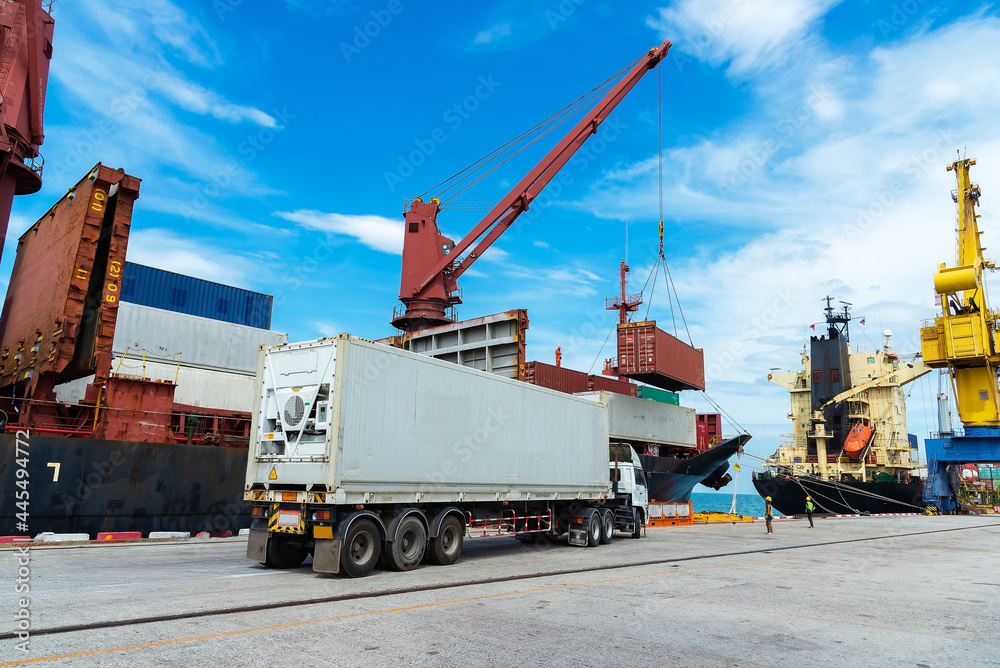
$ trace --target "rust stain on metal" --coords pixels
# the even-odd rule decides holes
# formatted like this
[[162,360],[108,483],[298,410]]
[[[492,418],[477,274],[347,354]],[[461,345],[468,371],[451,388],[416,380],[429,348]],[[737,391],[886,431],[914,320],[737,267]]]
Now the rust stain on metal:
[[613,373],[671,391],[694,389],[705,390],[704,359],[703,351],[687,344],[657,328],[655,320],[620,324],[617,333],[617,360],[610,360],[604,373]]
[[99,164],[19,238],[16,258],[0,322],[0,388],[18,384],[28,396],[41,389],[47,395],[49,386],[96,373],[98,383],[110,376],[111,351],[133,205],[139,193],[140,179]]

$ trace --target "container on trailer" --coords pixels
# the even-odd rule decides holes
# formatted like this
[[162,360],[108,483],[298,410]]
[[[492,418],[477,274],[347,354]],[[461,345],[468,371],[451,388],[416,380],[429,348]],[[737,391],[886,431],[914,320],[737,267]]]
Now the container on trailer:
[[631,443],[644,444],[672,445],[692,448],[696,446],[695,417],[694,409],[659,403],[609,392],[588,392],[576,395],[589,401],[602,404],[607,407],[609,434],[612,439]]
[[705,383],[703,350],[694,348],[656,327],[655,321],[618,324],[617,333],[617,374],[670,391],[692,389],[705,390]]
[[383,345],[370,343],[344,334],[336,338],[286,345],[260,354],[261,393],[256,400],[254,433],[247,472],[247,497],[255,501],[315,502],[314,496],[321,493],[326,503],[371,504],[580,499],[603,499],[611,495],[608,473],[608,413],[596,402]]
[[636,396],[645,399],[673,405],[679,405],[679,396],[677,393],[664,390],[647,385],[638,385]]
[[273,297],[268,295],[130,262],[125,262],[121,296],[124,301],[151,307],[264,329],[270,328]]

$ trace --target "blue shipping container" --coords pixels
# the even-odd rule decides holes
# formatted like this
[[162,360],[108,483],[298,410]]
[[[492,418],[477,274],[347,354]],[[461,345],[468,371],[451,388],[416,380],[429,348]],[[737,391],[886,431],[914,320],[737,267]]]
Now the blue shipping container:
[[233,323],[269,330],[273,300],[272,296],[125,261],[122,283],[121,299],[126,302]]
[[913,434],[908,434],[909,447],[912,449],[918,449],[918,439],[917,435]]

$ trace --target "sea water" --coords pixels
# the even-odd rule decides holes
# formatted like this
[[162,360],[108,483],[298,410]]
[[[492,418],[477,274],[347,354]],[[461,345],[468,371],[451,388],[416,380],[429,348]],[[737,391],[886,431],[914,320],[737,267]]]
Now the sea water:
[[[729,513],[734,495],[721,493],[691,493],[691,499],[694,512],[720,512]],[[764,515],[764,501],[758,494],[736,494],[736,514],[759,517]]]

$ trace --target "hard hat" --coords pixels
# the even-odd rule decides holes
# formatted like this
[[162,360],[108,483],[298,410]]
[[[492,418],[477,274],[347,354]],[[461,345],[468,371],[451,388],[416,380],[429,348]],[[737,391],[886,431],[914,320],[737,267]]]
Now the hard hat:
[[770,496],[766,497],[765,498],[766,501],[770,501],[772,500]]
[[812,499],[808,496],[807,496],[805,497],[807,501]]

